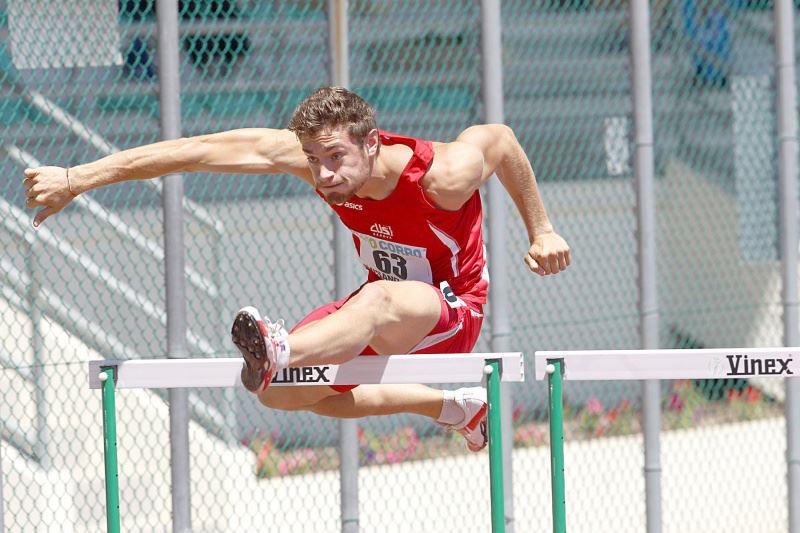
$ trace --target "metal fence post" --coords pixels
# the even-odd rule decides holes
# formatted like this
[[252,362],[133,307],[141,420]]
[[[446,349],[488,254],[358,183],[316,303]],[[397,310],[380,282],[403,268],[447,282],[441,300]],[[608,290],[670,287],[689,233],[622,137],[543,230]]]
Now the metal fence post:
[[[358,480],[358,423],[356,419],[341,419],[339,423],[340,483],[341,533],[359,533]],[[332,86],[349,87],[348,29],[348,0],[328,0],[327,11],[329,30],[330,64],[329,74]],[[347,260],[351,251],[351,235],[334,213],[331,217],[334,234],[334,242],[335,294],[337,298],[343,298],[352,291]]]
[[[167,355],[171,358],[179,358],[187,356],[186,334],[187,330],[183,230],[183,184],[181,175],[171,175],[163,178],[163,193],[162,197],[164,214],[167,328]],[[179,138],[181,134],[179,63],[178,0],[157,0],[158,56],[161,137],[165,140]],[[169,398],[173,532],[180,533],[191,531],[190,475],[190,463],[188,438],[189,426],[188,389],[169,389]]]
[[[225,253],[224,243],[220,237],[216,235],[214,247],[214,255],[216,268],[215,283],[218,295],[216,299],[217,309],[225,309],[225,296],[229,294],[227,282],[227,278],[229,270],[227,257]],[[236,389],[232,388],[225,388],[222,394],[227,407],[221,410],[225,418],[225,430],[227,434],[226,438],[232,444],[238,443],[238,425],[237,421],[239,416],[238,404],[236,400]],[[220,345],[224,346],[228,339],[227,334],[221,340]]]
[[[630,43],[635,143],[634,168],[637,191],[638,249],[639,263],[641,346],[645,349],[656,349],[659,344],[659,326],[657,281],[656,212],[654,172],[651,55],[649,4],[648,0],[632,0],[630,4]],[[656,379],[642,382],[643,401],[644,467],[646,497],[647,533],[660,533],[662,524],[661,501],[660,427],[661,423],[660,396],[660,383]]]
[[[780,219],[781,241],[780,248],[782,265],[784,344],[788,346],[797,346],[800,339],[798,328],[798,184],[798,148],[797,95],[795,81],[795,46],[793,2],[789,0],[776,0],[774,10],[776,59],[778,151],[778,173],[780,192]],[[789,532],[800,533],[800,424],[800,380],[790,377],[786,382],[785,408],[787,439],[787,472]]]
[[50,439],[47,418],[48,413],[47,396],[47,383],[45,372],[44,342],[41,331],[42,314],[39,301],[40,279],[40,268],[37,269],[38,241],[34,240],[29,249],[29,256],[26,261],[30,277],[30,285],[28,289],[28,299],[31,324],[32,374],[36,408],[34,454],[41,467],[47,470],[50,466],[50,457],[49,453]]
[[[510,312],[508,273],[506,257],[506,235],[507,231],[506,216],[506,193],[496,177],[488,183],[488,238],[490,274],[491,278],[490,303],[491,351],[496,352],[506,352],[510,350],[511,329],[509,316]],[[482,0],[481,5],[482,88],[484,109],[484,122],[489,123],[504,123],[501,21],[501,9],[499,0]],[[514,532],[513,482],[512,461],[513,439],[512,414],[513,404],[509,383],[501,383],[500,388],[500,415],[503,438],[502,442],[505,526],[509,533]]]

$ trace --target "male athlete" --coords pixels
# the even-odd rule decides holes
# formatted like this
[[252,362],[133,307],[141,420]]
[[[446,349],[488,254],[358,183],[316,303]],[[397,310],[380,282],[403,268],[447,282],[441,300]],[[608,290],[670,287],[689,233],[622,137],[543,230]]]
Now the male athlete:
[[350,296],[313,311],[288,333],[280,321],[272,322],[253,307],[242,308],[233,320],[232,339],[244,357],[241,382],[267,406],[287,410],[308,410],[322,415],[345,418],[408,412],[427,416],[465,436],[469,450],[478,451],[486,445],[486,394],[480,386],[447,392],[420,385],[376,385],[284,388],[268,386],[276,373],[287,367],[340,364],[361,355],[415,353],[458,353],[471,351],[479,335],[487,294],[488,280],[481,228],[480,186],[495,172],[518,208],[531,243],[524,259],[531,271],[543,276],[560,272],[570,264],[570,247],[553,229],[545,211],[529,161],[510,128],[496,124],[471,126],[450,143],[430,142],[377,130],[373,108],[358,95],[343,88],[329,87],[316,90],[298,106],[287,129],[244,129],[167,141],[122,151],[94,162],[70,168],[46,167],[24,170],[28,208],[40,208],[34,219],[35,227],[69,203],[77,194],[121,181],[152,178],[172,173],[198,171],[269,174],[289,172],[314,187],[352,232],[357,253],[368,272],[368,281]]

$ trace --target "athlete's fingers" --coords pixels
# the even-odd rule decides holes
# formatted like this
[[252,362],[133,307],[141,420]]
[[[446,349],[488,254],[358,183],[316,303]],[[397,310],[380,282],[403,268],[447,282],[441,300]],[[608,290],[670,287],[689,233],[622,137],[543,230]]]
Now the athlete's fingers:
[[562,271],[566,269],[569,264],[569,253],[568,251],[559,254],[558,259],[559,267],[560,271]]
[[39,170],[37,169],[26,168],[23,172],[24,176],[28,179],[30,179],[34,178],[39,174]]
[[37,227],[45,220],[58,211],[58,209],[51,207],[46,207],[37,212],[33,221],[33,226]]
[[45,204],[43,204],[32,197],[27,197],[26,200],[26,208],[29,208],[44,207]]
[[543,251],[540,246],[532,246],[529,256],[535,261],[539,268],[535,272],[541,275],[549,275],[555,273],[553,269],[554,266],[553,261],[555,254]]
[[555,253],[550,255],[549,260],[549,273],[554,274],[560,272],[559,261],[559,253]]
[[524,258],[525,262],[531,271],[535,271],[538,267],[538,265],[535,260],[534,260],[530,254],[526,254]]
[[525,259],[524,257],[526,263],[531,271],[541,276],[546,275],[545,269],[541,267],[537,261],[529,254],[526,254]]
[[563,271],[567,268],[566,253],[564,250],[560,250],[554,254],[552,258],[553,269],[553,273],[558,273]]

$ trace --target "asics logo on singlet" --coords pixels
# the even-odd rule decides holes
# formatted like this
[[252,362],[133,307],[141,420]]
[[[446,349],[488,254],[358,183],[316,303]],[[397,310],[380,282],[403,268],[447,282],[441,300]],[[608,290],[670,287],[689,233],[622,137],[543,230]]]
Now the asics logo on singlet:
[[370,227],[370,231],[377,236],[385,237],[389,237],[389,238],[393,237],[393,232],[391,227],[376,223],[373,223]]
[[345,202],[343,205],[345,207],[359,211],[363,211],[363,206],[349,202]]

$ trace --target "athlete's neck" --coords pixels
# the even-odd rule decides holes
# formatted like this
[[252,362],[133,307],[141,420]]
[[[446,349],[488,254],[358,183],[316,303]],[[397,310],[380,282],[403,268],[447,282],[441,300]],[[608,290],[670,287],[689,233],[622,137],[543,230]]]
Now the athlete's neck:
[[356,197],[374,200],[382,200],[390,196],[396,187],[400,176],[407,165],[413,153],[411,149],[404,145],[397,145],[387,146],[380,147],[380,151],[374,162],[372,174],[363,187],[356,193]]

